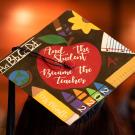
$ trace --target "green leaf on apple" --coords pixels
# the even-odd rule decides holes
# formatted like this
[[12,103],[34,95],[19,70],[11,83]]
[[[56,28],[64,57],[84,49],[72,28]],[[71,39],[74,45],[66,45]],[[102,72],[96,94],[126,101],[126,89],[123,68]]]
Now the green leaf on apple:
[[43,42],[47,43],[48,44],[67,44],[67,41],[65,40],[66,39],[61,36],[54,34],[47,34],[49,35],[45,35],[38,38],[39,39]]

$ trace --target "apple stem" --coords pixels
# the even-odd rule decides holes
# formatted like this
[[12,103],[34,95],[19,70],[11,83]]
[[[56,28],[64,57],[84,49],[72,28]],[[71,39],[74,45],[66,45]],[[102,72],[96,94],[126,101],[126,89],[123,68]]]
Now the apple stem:
[[74,39],[74,37],[70,37],[67,44],[69,46],[72,42]]

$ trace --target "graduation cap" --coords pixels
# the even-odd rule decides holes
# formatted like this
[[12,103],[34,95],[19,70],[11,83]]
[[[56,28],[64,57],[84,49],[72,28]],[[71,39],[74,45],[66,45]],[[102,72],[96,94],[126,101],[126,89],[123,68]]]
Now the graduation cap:
[[16,85],[20,87],[31,96],[36,100],[60,119],[64,122],[70,125],[80,118],[93,107],[107,96],[124,81],[135,72],[135,53],[121,44],[99,28],[93,24],[89,22],[74,11],[66,11],[59,17],[46,27],[38,33],[19,46],[13,48],[11,53],[6,56],[5,58],[0,61],[0,72],[8,78],[12,82]]

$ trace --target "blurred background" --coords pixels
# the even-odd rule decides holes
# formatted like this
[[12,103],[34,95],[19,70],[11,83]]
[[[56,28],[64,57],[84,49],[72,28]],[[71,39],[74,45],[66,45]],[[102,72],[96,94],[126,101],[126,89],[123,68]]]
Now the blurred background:
[[[82,16],[99,27],[106,32],[119,41],[127,47],[134,51],[135,51],[135,37],[134,39],[135,31],[135,0],[75,0],[77,1],[69,0],[54,0],[56,1],[50,0],[0,0],[0,55],[0,59],[4,57],[11,49],[11,48],[20,44],[38,32],[48,24],[51,22],[66,10],[70,9],[74,10]],[[130,113],[127,111],[130,105],[135,111],[135,101],[134,96],[130,102],[128,97],[135,86],[135,75],[133,75],[128,79],[114,92],[107,99],[110,106],[121,118],[127,125],[128,129],[126,129],[127,135],[132,129],[132,125],[131,127],[129,122],[130,118],[135,121],[135,113],[130,117]],[[4,135],[4,130],[6,126],[7,105],[8,91],[8,80],[4,76],[0,75],[0,135]],[[20,89],[16,87],[16,122],[17,122],[25,101],[27,98],[27,94]]]

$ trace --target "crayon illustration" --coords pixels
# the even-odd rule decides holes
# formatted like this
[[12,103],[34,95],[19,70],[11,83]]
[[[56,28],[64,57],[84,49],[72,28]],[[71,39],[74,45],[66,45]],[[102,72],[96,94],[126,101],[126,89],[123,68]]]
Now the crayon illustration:
[[106,86],[103,84],[96,82],[95,81],[94,85],[98,91],[99,91],[105,96],[109,95],[112,91],[112,89],[110,89]]
[[75,96],[71,95],[71,94],[66,92],[62,92],[62,95],[66,102],[70,102],[75,99]]
[[86,89],[90,96],[98,102],[102,100],[104,97],[101,93],[97,91],[90,88],[86,88]]
[[96,90],[90,88],[86,88],[87,91],[90,96],[94,94],[96,91]]
[[97,92],[92,95],[91,97],[97,101],[97,102],[101,101],[104,97],[101,93],[97,91]]
[[[82,92],[82,91],[77,89],[73,89],[74,93],[78,99],[84,101],[82,102],[90,107],[94,104],[97,102],[91,97],[86,94],[88,93]],[[79,95],[79,93],[80,93],[80,94]]]
[[85,105],[82,101],[78,99],[73,95],[69,93],[65,92],[62,92],[62,95],[65,101],[70,104],[73,108],[79,111],[82,115],[86,113],[89,109],[89,107]]
[[91,97],[87,95],[88,94],[82,91],[77,89],[73,89],[73,91],[75,95],[75,96],[71,94],[66,92],[62,92],[62,96],[63,96],[66,102],[70,103],[71,106],[79,111],[83,114],[89,109],[91,108],[89,107],[92,107],[96,102],[96,100],[95,100]]
[[77,109],[82,115],[86,113],[90,108],[84,104],[81,100],[76,99],[74,100],[69,104],[74,108]]

